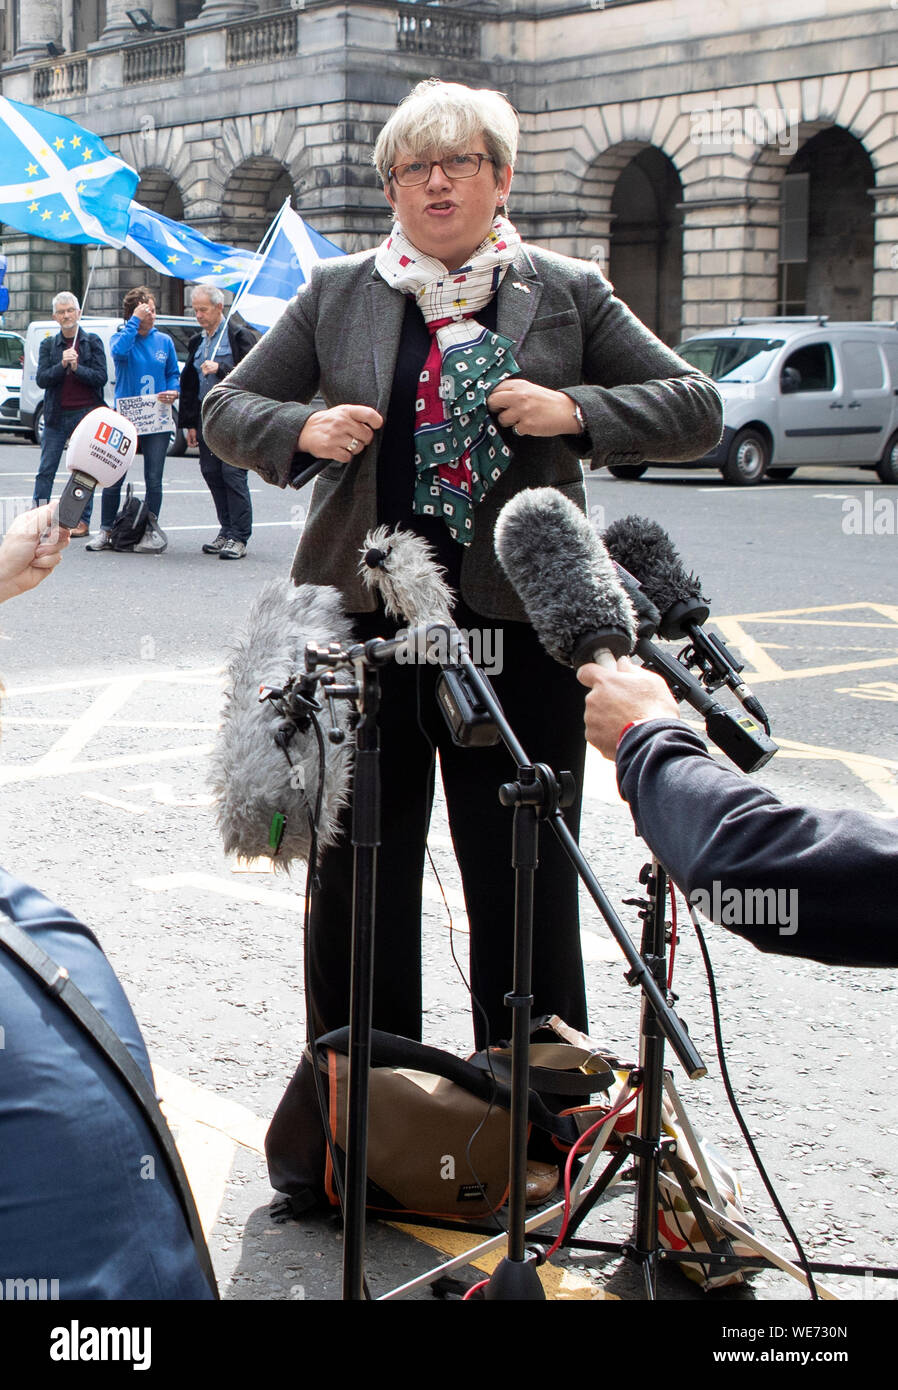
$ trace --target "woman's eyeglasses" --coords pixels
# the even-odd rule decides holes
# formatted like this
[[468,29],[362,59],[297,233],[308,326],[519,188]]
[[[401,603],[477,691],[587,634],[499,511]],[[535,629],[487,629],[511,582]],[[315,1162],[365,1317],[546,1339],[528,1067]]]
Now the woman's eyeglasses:
[[447,156],[439,160],[427,161],[415,161],[393,166],[388,171],[388,178],[402,188],[428,183],[434,166],[439,166],[447,178],[454,181],[459,179],[472,178],[478,174],[484,161],[495,163],[488,155],[477,153],[464,153]]

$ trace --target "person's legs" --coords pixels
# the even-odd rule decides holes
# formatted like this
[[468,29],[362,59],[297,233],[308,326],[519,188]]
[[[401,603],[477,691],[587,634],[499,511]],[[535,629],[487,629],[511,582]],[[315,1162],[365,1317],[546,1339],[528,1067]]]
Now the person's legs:
[[162,482],[170,435],[166,432],[140,435],[140,445],[143,452],[145,488],[147,505],[151,514],[158,519],[160,515],[163,497]]
[[251,536],[252,528],[252,506],[249,488],[249,475],[245,470],[222,461],[221,470],[222,483],[227,494],[227,503],[229,520],[227,534],[232,539],[246,544]]
[[[488,749],[457,749],[447,731],[440,735],[440,758],[453,841],[463,878],[471,941],[471,987],[486,1014],[490,1043],[511,1036],[512,1014],[503,1001],[513,984],[515,879],[512,865],[513,811],[499,805],[499,785],[514,779],[515,767],[503,743]],[[490,626],[490,634],[501,634],[501,654],[494,636],[494,653],[501,658],[501,672],[490,677],[509,722],[529,757],[558,771],[572,771],[577,781],[577,800],[564,816],[574,835],[578,831],[585,748],[583,729],[583,695],[573,672],[554,662],[543,652],[530,626],[519,622]],[[574,1027],[586,1030],[587,1022],[579,924],[577,876],[547,823],[539,827],[538,865],[534,880],[533,1014],[556,1013]],[[487,1043],[483,1016],[474,1008],[475,1040],[479,1048]],[[459,625],[487,627],[487,621],[470,614],[458,616]]]
[[228,538],[230,534],[229,492],[225,486],[222,477],[223,462],[210,451],[205,443],[201,429],[197,430],[197,439],[202,476],[210,492],[215,508],[221,535]]
[[[381,843],[377,855],[373,1027],[418,1040],[421,1036],[421,891],[425,846],[433,789],[432,753],[417,725],[417,668],[389,666],[382,670],[382,702],[379,722],[381,755]],[[309,987],[312,998],[312,1025],[316,1036],[349,1023],[349,1015],[353,888],[353,848],[350,837],[352,807],[344,811],[342,841],[323,855],[319,869],[320,886],[313,895],[309,941]],[[365,617],[355,624],[359,641],[385,632],[390,626],[382,619]],[[424,671],[424,686],[432,685],[432,673]]]
[[[45,424],[42,444],[40,465],[35,479],[34,490],[34,505],[49,501],[51,496],[60,460],[71,433],[91,408],[72,411],[62,411],[59,415],[59,423],[52,427]],[[93,492],[90,492],[80,521],[89,523],[93,506]]]
[[54,426],[45,423],[42,442],[39,468],[35,477],[33,492],[33,504],[37,506],[50,501],[59,464],[68,436],[64,423]]

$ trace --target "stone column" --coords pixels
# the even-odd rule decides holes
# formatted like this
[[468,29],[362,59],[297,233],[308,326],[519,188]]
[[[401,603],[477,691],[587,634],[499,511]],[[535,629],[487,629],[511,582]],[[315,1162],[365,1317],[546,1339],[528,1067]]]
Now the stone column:
[[[136,7],[133,0],[106,0],[106,25],[97,43],[104,45],[120,44],[123,40],[138,38],[138,32],[131,23],[127,16],[127,10]],[[151,6],[148,2],[142,7],[151,12]]]
[[683,335],[723,326],[739,315],[776,314],[779,202],[743,196],[702,199],[683,203]]
[[19,39],[15,56],[16,60],[34,61],[37,57],[47,57],[46,46],[49,41],[60,43],[62,35],[62,17],[61,0],[17,0]]
[[198,17],[190,23],[194,26],[213,26],[250,17],[258,13],[258,0],[206,0]]
[[898,185],[893,183],[878,186],[870,190],[875,202],[874,225],[875,236],[872,316],[875,321],[898,322]]

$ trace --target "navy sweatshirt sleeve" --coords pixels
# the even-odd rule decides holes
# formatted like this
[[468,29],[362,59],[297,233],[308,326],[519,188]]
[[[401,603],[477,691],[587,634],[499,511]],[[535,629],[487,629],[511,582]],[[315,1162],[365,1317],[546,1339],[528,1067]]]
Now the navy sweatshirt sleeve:
[[[786,803],[742,775],[716,763],[699,736],[679,721],[653,720],[635,726],[624,735],[617,753],[618,784],[639,832],[677,885],[706,913],[763,950],[836,964],[871,966],[898,965],[898,823],[854,811],[828,812]],[[761,893],[775,909],[777,898],[788,914],[761,911]]]

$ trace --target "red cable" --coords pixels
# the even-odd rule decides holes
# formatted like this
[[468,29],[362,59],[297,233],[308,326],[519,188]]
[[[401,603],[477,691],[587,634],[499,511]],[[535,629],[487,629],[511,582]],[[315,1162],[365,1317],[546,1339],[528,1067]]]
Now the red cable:
[[565,1165],[564,1180],[564,1205],[561,1229],[554,1243],[547,1252],[546,1259],[550,1258],[562,1244],[570,1219],[571,1173],[573,1162],[578,1152],[593,1133],[600,1129],[612,1116],[622,1113],[638,1096],[641,1089],[640,1084],[599,1120],[587,1129],[570,1149]]
[[672,983],[676,948],[678,940],[676,899],[673,883],[668,879],[668,884],[671,907],[671,934],[669,964],[667,985],[669,991]]

